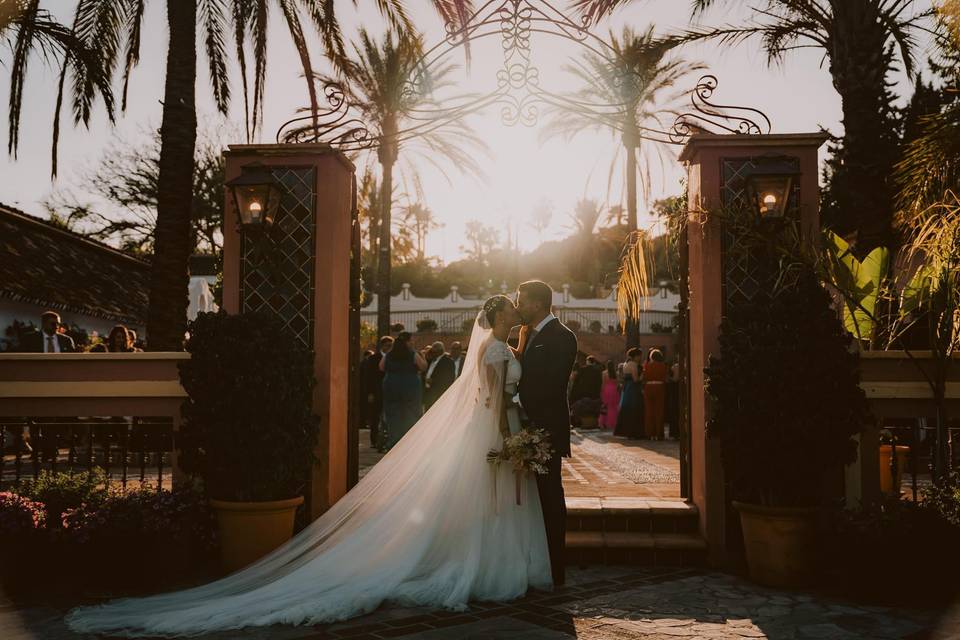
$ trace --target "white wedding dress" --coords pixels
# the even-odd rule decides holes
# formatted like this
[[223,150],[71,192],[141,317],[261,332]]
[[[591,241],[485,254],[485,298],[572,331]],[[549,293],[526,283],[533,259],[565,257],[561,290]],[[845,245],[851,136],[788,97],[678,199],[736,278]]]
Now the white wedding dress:
[[524,477],[520,485],[521,505],[516,505],[517,485],[510,465],[493,466],[485,460],[488,451],[503,444],[499,428],[504,389],[520,380],[521,367],[506,344],[494,338],[479,317],[469,343],[470,348],[461,377],[402,439],[346,496],[289,542],[243,570],[212,583],[182,591],[141,598],[124,599],[71,611],[65,619],[71,630],[131,637],[196,635],[251,626],[329,623],[369,613],[385,603],[464,609],[470,600],[505,601],[523,596],[530,587],[549,589],[552,585],[546,535],[534,476]]

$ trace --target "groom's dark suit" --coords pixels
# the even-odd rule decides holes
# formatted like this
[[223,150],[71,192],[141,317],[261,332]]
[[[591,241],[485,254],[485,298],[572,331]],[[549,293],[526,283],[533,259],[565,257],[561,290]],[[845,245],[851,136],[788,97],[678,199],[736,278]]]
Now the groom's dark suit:
[[523,375],[519,384],[520,402],[532,425],[547,432],[555,453],[548,466],[549,474],[537,476],[538,488],[544,517],[554,584],[564,584],[566,509],[561,477],[561,458],[570,456],[570,426],[567,387],[578,349],[576,336],[557,319],[553,319],[528,341],[521,356]]

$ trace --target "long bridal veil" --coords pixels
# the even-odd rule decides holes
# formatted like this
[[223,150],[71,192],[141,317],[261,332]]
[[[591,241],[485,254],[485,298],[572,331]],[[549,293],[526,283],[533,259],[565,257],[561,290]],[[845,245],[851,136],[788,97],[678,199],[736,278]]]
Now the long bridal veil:
[[383,603],[461,608],[470,600],[506,600],[522,596],[530,586],[549,589],[551,582],[545,534],[533,479],[528,482],[522,507],[515,504],[511,471],[489,465],[485,454],[502,443],[498,428],[506,362],[485,362],[484,354],[494,338],[479,316],[472,332],[462,374],[433,407],[345,497],[286,544],[250,566],[217,581],[188,590],[140,598],[130,598],[72,610],[65,619],[73,631],[107,633],[132,637],[198,635],[214,631],[275,624],[312,624],[337,621],[371,612]]

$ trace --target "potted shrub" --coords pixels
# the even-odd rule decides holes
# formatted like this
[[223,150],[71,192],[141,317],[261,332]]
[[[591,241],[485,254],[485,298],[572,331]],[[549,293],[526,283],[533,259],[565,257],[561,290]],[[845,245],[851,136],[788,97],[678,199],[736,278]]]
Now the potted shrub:
[[588,429],[594,429],[598,428],[598,417],[604,410],[603,403],[598,398],[581,398],[572,405],[571,412],[574,418],[573,422],[583,428]]
[[707,388],[713,402],[713,414],[708,426],[710,436],[719,438],[724,471],[741,519],[747,562],[751,578],[766,585],[785,586],[809,583],[813,577],[817,509],[825,504],[822,489],[823,473],[839,472],[857,457],[853,437],[868,419],[867,403],[859,384],[858,357],[851,347],[851,338],[838,321],[829,296],[810,269],[797,265],[790,274],[782,270],[773,254],[767,262],[777,284],[764,299],[731,306],[721,325],[719,357],[710,357]]
[[222,562],[229,571],[241,568],[286,542],[292,535],[296,509],[304,502],[303,493],[313,462],[318,433],[318,420],[311,411],[313,385],[312,353],[297,341],[275,317],[264,314],[230,315],[220,312],[200,314],[190,325],[187,346],[191,359],[180,363],[180,380],[189,397],[181,408],[184,421],[177,438],[183,470],[200,476],[217,515]]

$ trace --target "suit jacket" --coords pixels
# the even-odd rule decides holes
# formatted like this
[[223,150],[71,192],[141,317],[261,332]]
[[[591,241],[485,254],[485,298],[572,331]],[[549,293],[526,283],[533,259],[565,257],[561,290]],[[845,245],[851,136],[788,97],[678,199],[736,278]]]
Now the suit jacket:
[[567,389],[578,349],[576,335],[557,319],[553,319],[527,345],[521,356],[523,375],[519,384],[519,395],[522,406],[534,427],[545,430],[549,435],[554,451],[561,456],[570,456],[570,422]]
[[424,403],[427,408],[431,407],[453,383],[456,379],[454,362],[448,355],[444,354],[439,357],[432,375],[429,379],[429,387],[426,371],[423,376],[424,382],[424,393],[423,397]]
[[[382,407],[383,388],[382,384],[385,374],[378,369],[383,356],[382,352],[378,351],[363,361],[360,371],[362,402],[368,414],[368,419],[376,419]],[[372,402],[368,399],[373,396]]]
[[[38,331],[24,336],[21,346],[21,351],[29,353],[45,353],[44,345],[46,338],[42,331]],[[57,334],[56,338],[59,344],[60,352],[65,353],[77,352],[73,339],[68,336],[63,334]]]
[[587,364],[577,370],[573,384],[570,393],[570,403],[574,403],[583,398],[599,398],[602,386],[602,371],[595,365]]

